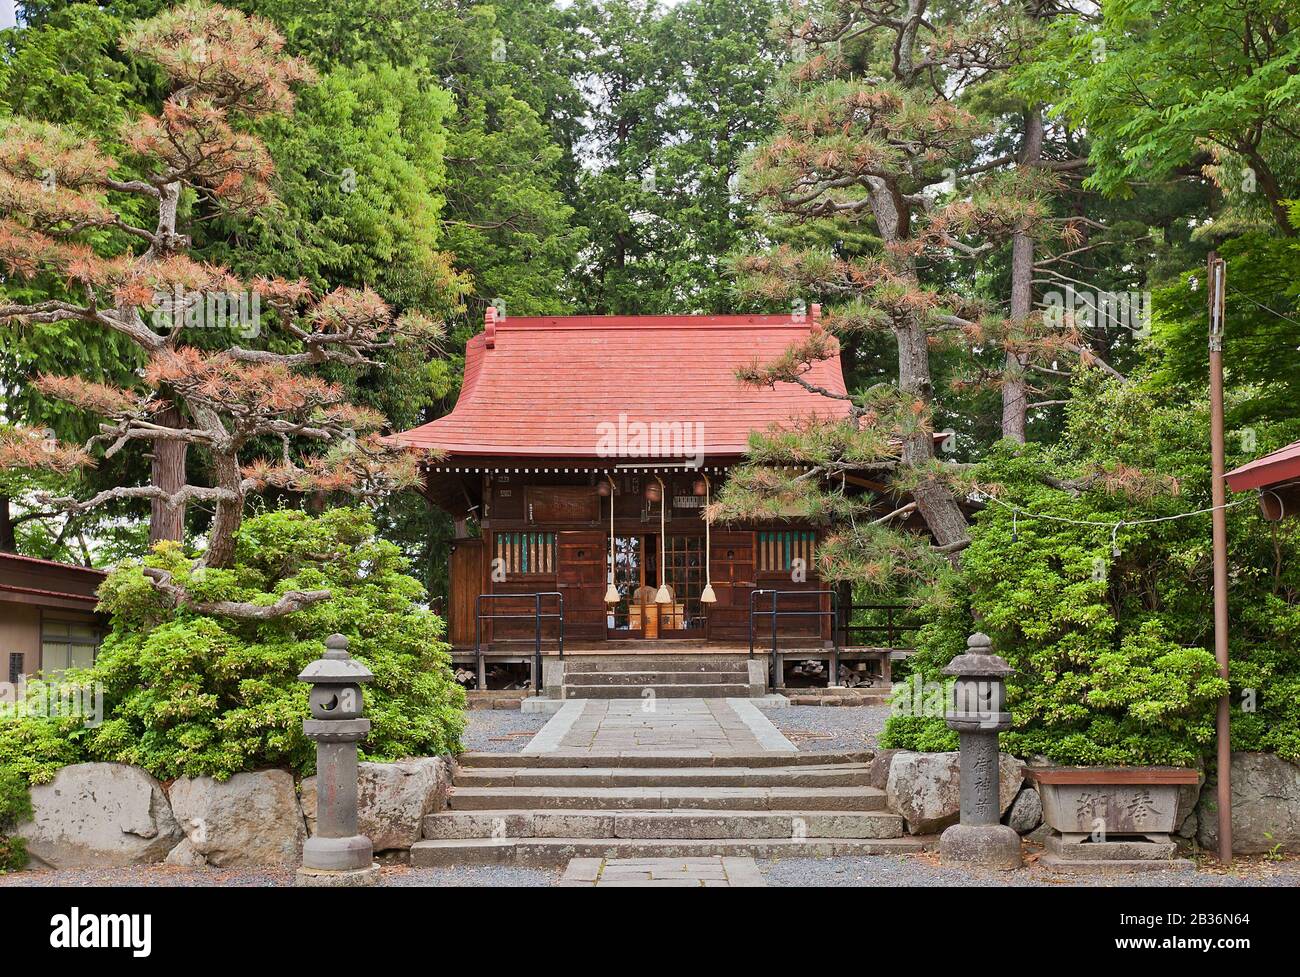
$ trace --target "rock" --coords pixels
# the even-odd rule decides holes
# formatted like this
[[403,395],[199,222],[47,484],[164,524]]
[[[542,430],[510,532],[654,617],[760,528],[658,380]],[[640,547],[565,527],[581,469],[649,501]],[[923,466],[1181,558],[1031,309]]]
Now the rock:
[[[407,849],[422,838],[423,818],[444,808],[451,778],[447,761],[436,757],[406,759],[392,763],[359,763],[358,768],[359,789],[358,806],[358,831],[370,838],[375,851]],[[316,777],[303,780],[301,791],[302,805],[309,831],[314,835],[316,828]]]
[[889,772],[894,755],[901,752],[897,749],[886,749],[877,753],[872,762],[869,771],[869,783],[871,787],[881,790],[887,790]]
[[29,854],[37,861],[55,868],[140,864],[160,862],[183,836],[159,782],[140,768],[118,763],[85,763],[63,767],[51,783],[32,787],[33,819],[16,828],[16,833],[26,839]]
[[1176,815],[1179,826],[1175,833],[1177,837],[1186,841],[1195,840],[1199,830],[1198,802],[1202,788],[1200,784],[1180,785]]
[[306,830],[292,775],[288,771],[273,769],[233,775],[227,782],[219,782],[210,777],[180,778],[172,784],[169,794],[174,815],[188,836],[169,857],[173,864],[208,865],[220,867],[274,865],[291,865],[299,863]]
[[[1245,854],[1267,852],[1279,847],[1283,851],[1300,851],[1300,765],[1270,754],[1234,752],[1231,756],[1231,769],[1233,812],[1233,852]],[[1205,849],[1216,850],[1218,842],[1217,783],[1213,777],[1206,782],[1196,811],[1198,822],[1198,842]]]
[[[958,821],[960,812],[960,756],[958,752],[920,753],[901,751],[895,754],[890,765],[886,791],[888,808],[905,817],[911,834],[929,834],[937,832]],[[1022,762],[1007,754],[1000,754],[999,771],[1000,814],[1005,813],[1018,795],[1023,781]]]
[[1048,837],[1053,835],[1052,829],[1044,823],[1035,828],[1027,834],[1022,837],[1024,841],[1039,845],[1044,845]]
[[189,839],[185,838],[167,855],[165,862],[169,865],[185,867],[204,867],[207,863],[203,855],[198,853]]
[[1029,834],[1042,823],[1042,805],[1040,795],[1035,787],[1027,786],[1020,791],[1007,814],[1006,823],[1021,835]]

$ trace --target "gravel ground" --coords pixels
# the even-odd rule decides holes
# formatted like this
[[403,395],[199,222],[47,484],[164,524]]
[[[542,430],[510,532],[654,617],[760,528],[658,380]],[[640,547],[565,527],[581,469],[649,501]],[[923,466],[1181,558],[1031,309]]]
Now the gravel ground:
[[[1193,873],[1154,873],[1080,878],[1053,874],[1032,866],[1010,873],[977,873],[939,867],[936,855],[771,859],[757,861],[770,887],[1095,887],[1130,886],[1160,888],[1221,887],[1300,887],[1300,857],[1277,862],[1260,859],[1239,859],[1232,872],[1222,873],[1210,866]],[[0,887],[49,886],[207,887],[288,886],[293,882],[291,871],[243,871],[150,866],[96,870],[30,871],[0,876]],[[392,887],[548,887],[557,884],[563,870],[497,866],[470,866],[447,868],[414,868],[404,865],[384,865],[381,884]]]
[[216,886],[235,887],[286,886],[292,883],[293,871],[269,869],[232,870],[222,869],[197,869],[175,866],[153,865],[113,868],[52,870],[32,869],[8,875],[0,875],[0,887],[49,886],[88,887],[111,886],[138,887],[207,887]]
[[[129,887],[236,887],[291,886],[294,874],[290,871],[197,869],[159,865],[124,868],[50,871],[34,870],[0,876],[0,887],[56,886],[71,887],[124,886]],[[472,866],[449,868],[414,868],[404,865],[386,865],[382,867],[381,885],[395,887],[546,887],[558,881],[562,870],[547,870],[509,866]]]
[[511,753],[520,752],[551,717],[543,714],[524,714],[518,710],[495,710],[472,710],[467,713],[468,721],[463,741],[466,751]]
[[1067,886],[1098,887],[1128,886],[1162,888],[1268,886],[1273,887],[1300,887],[1300,859],[1291,858],[1283,862],[1239,859],[1231,872],[1225,873],[1212,868],[1193,872],[1128,873],[1123,875],[1080,877],[1058,875],[1032,866],[1012,872],[977,873],[939,867],[937,854],[925,854],[913,856],[891,856],[784,859],[759,860],[758,864],[770,887],[1057,887]]
[[437,868],[422,868],[396,867],[384,873],[384,883],[389,886],[484,887],[548,887],[558,882],[563,870],[530,868],[501,865]]
[[762,710],[765,714],[796,747],[805,752],[827,752],[872,749],[876,748],[876,738],[883,728],[891,707],[884,706],[827,707],[821,706],[795,706]]

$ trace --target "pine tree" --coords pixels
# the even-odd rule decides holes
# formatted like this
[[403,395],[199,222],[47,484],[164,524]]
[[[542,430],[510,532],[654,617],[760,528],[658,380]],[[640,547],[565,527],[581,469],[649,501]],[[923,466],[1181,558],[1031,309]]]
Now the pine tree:
[[[0,138],[0,261],[14,277],[53,277],[68,283],[68,294],[42,300],[0,303],[0,319],[11,324],[75,321],[127,338],[140,356],[138,382],[129,386],[93,382],[77,376],[41,375],[33,382],[40,391],[102,416],[99,431],[81,451],[17,431],[0,443],[0,464],[64,466],[95,453],[109,458],[131,443],[143,442],[157,459],[169,450],[183,459],[153,485],[110,487],[85,500],[45,497],[42,503],[76,513],[120,499],[146,499],[173,516],[193,501],[213,508],[202,568],[229,566],[247,495],[270,485],[296,492],[336,491],[364,495],[416,482],[415,458],[389,451],[377,434],[386,421],[378,412],[348,404],[340,386],[312,373],[327,364],[374,368],[377,354],[396,345],[437,342],[441,327],[418,313],[398,316],[370,289],[338,289],[317,297],[305,282],[263,277],[245,283],[223,267],[189,257],[190,239],[178,230],[178,215],[198,201],[222,214],[255,214],[273,205],[272,162],[261,140],[244,128],[249,121],[292,112],[294,86],[314,79],[307,62],[283,54],[283,38],[264,20],[219,7],[192,2],[134,26],[122,40],[127,52],[157,64],[170,86],[161,113],[131,117],[122,128],[127,161],[112,160],[92,141],[57,125],[14,119]],[[288,594],[270,608],[223,604],[217,612],[262,619],[277,616],[327,597],[328,593]],[[136,241],[136,250],[101,258],[92,244],[107,229]],[[211,485],[188,481],[182,452],[198,446],[209,463]],[[174,600],[206,611],[163,571],[149,571],[156,586]],[[273,324],[277,335],[262,348],[240,343]],[[327,450],[303,456],[292,449],[300,439],[326,444]],[[153,213],[152,226],[130,220],[140,201]],[[280,445],[277,457],[259,457],[271,445]]]
[[[952,289],[955,265],[982,260],[1007,242],[1057,234],[1069,241],[1070,224],[1055,228],[1047,200],[1056,185],[1052,167],[1028,158],[979,159],[978,146],[989,140],[993,125],[961,104],[959,97],[990,73],[1015,63],[1032,36],[1032,22],[1018,5],[992,5],[976,17],[918,0],[834,0],[812,7],[798,4],[785,28],[797,61],[778,94],[779,132],[753,153],[745,186],[777,223],[867,228],[877,243],[873,251],[788,243],[736,262],[743,289],[771,300],[792,300],[811,293],[835,303],[823,328],[773,363],[754,363],[742,377],[752,384],[796,383],[830,397],[805,379],[812,363],[838,354],[843,340],[865,331],[885,331],[897,346],[897,383],[890,388],[840,396],[849,418],[829,432],[813,424],[792,435],[759,436],[751,461],[766,471],[734,481],[715,511],[720,518],[812,507],[834,531],[824,551],[823,570],[842,579],[870,579],[884,562],[881,554],[916,550],[911,541],[885,535],[884,524],[916,511],[940,552],[953,557],[967,544],[962,468],[936,459],[932,422],[937,394],[931,350],[951,347],[964,353],[1001,350],[1006,360],[963,381],[1005,387],[1032,360],[1073,356],[1093,360],[1079,331],[1067,322],[1061,329],[1028,312],[1028,294],[1020,289],[1009,317],[998,304]],[[862,528],[871,504],[846,498],[849,480],[891,496],[909,493],[915,501]]]

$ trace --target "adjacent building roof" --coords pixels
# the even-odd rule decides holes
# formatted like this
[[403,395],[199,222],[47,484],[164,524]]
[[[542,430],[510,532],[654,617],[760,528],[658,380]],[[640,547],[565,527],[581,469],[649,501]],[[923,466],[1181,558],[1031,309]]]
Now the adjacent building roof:
[[[467,347],[464,382],[452,413],[391,438],[394,442],[460,456],[593,458],[611,456],[609,439],[633,450],[612,452],[616,457],[742,456],[751,432],[813,416],[830,420],[848,415],[847,404],[784,381],[772,389],[746,387],[735,378],[737,367],[775,359],[820,325],[820,309],[814,305],[811,315],[651,316],[556,316],[496,318],[490,308],[483,333],[473,336]],[[659,450],[638,454],[639,425],[692,425],[685,437],[699,439],[680,452],[656,443]],[[846,392],[839,356],[813,364],[806,375],[808,382],[837,395]]]
[[97,603],[96,591],[106,576],[105,571],[7,553],[0,553],[0,601],[92,611]]
[[1276,485],[1286,482],[1300,480],[1300,440],[1294,443],[1227,473],[1226,480],[1230,488],[1235,491],[1241,491]]

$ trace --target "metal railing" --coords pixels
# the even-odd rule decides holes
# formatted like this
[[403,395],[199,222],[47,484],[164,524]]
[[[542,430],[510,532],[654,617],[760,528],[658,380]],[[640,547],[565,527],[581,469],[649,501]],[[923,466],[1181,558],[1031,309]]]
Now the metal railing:
[[[899,622],[895,616],[912,609],[903,604],[867,603],[841,605],[842,617],[838,624],[841,637],[840,646],[851,646],[861,643],[852,639],[858,635],[883,635],[885,640],[879,647],[896,647],[895,642],[901,634],[915,632],[920,626],[905,619]],[[854,612],[859,610],[874,611],[884,611],[885,620],[884,624],[850,624]]]
[[[479,690],[486,689],[485,661],[482,646],[482,622],[504,620],[534,620],[534,650],[532,666],[532,686],[534,695],[540,694],[542,678],[541,650],[542,642],[542,621],[547,620],[558,620],[557,644],[559,657],[563,658],[565,618],[563,594],[557,591],[528,594],[480,594],[476,596],[475,617],[475,656]],[[530,614],[483,612],[483,600],[522,600],[533,599],[535,607]],[[542,598],[556,597],[558,609],[555,613],[542,613]]]
[[[782,657],[778,647],[778,623],[781,618],[829,617],[831,622],[830,632],[832,637],[831,662],[831,675],[835,676],[838,665],[838,625],[839,619],[838,596],[834,590],[794,590],[782,591],[766,589],[756,589],[749,594],[749,657],[753,658],[755,650],[755,624],[758,616],[770,617],[772,688],[782,687],[784,683]],[[822,597],[830,596],[830,609],[818,610],[779,609],[779,599],[783,597],[817,598],[819,606]],[[768,610],[758,610],[757,599],[764,596],[770,597],[772,607]]]

